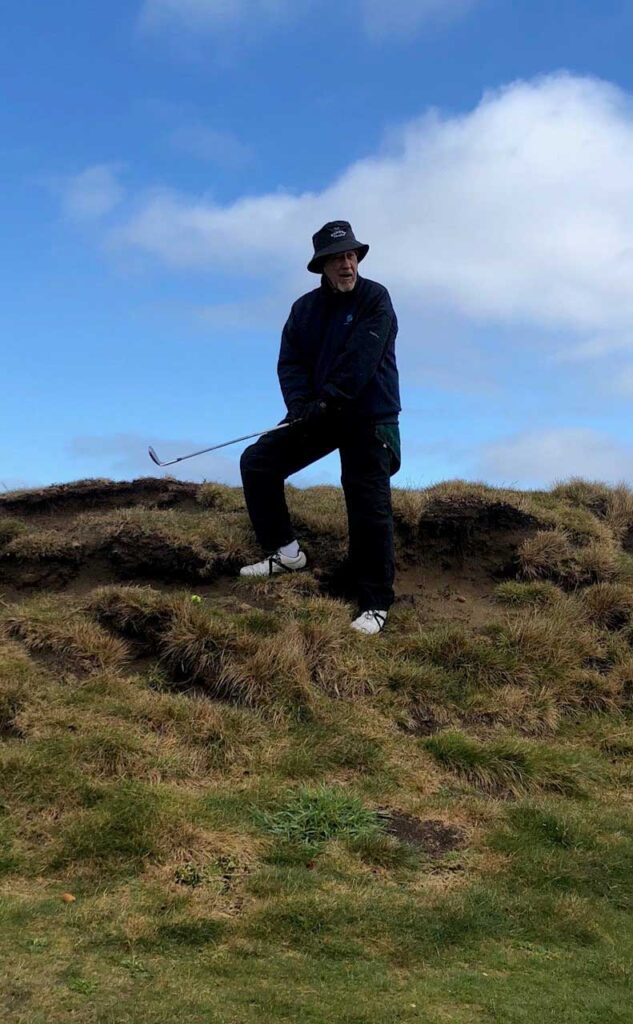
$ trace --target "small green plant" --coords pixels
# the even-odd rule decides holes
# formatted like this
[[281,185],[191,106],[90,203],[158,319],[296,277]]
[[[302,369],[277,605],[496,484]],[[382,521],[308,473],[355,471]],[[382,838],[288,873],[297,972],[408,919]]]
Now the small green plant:
[[515,607],[546,606],[554,604],[561,597],[561,591],[550,581],[525,582],[509,580],[499,584],[495,591],[495,599],[500,603]]
[[203,869],[199,865],[189,862],[177,867],[174,872],[174,881],[178,884],[193,888],[200,886],[206,881],[206,875]]
[[377,813],[366,808],[360,799],[337,787],[320,786],[313,788],[301,788],[275,811],[256,813],[256,821],[264,830],[283,841],[317,847],[328,840],[334,838],[353,840],[369,839],[381,833],[382,827]]

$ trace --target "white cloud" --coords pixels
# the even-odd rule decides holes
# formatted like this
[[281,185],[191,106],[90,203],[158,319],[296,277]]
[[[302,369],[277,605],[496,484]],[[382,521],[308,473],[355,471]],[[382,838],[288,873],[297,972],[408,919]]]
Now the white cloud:
[[527,487],[548,486],[554,482],[574,476],[613,483],[624,480],[633,481],[633,445],[618,443],[610,436],[589,428],[568,427],[524,433],[504,441],[489,445],[482,451],[476,474],[494,483]]
[[617,352],[633,349],[633,329],[630,331],[605,333],[586,338],[582,341],[564,349],[556,354],[555,361],[563,363],[581,363],[603,358]]
[[253,153],[250,147],[233,135],[199,123],[180,124],[170,135],[170,142],[177,149],[198,159],[211,162],[224,167],[239,167],[249,163],[253,157]]
[[619,365],[613,377],[612,384],[612,392],[618,395],[628,398],[633,398],[633,367],[630,363],[624,366]]
[[[314,210],[311,221],[322,214],[322,204],[308,196],[298,197],[282,193],[266,196],[242,199],[232,205],[223,207],[204,200],[196,201],[166,190],[155,190],[141,201],[139,210],[129,222],[112,233],[110,237],[114,244],[134,247],[156,256],[177,267],[214,266],[224,271],[229,266],[249,271],[255,275],[267,276],[273,268],[289,268],[293,262],[305,256],[305,238],[311,236],[306,222],[310,216],[308,209]],[[291,229],[298,222],[296,233]]]
[[76,175],[68,177],[62,184],[63,208],[65,213],[74,219],[86,221],[97,220],[111,212],[123,199],[124,191],[118,180],[117,173],[120,165],[108,164],[98,164],[88,168]]
[[629,174],[633,161],[633,112],[629,97],[606,83],[561,74],[518,84],[487,94],[476,109],[462,116],[446,117],[430,112],[402,129],[383,153],[356,162],[320,193],[291,194],[282,191],[240,199],[226,205],[166,192],[154,192],[138,199],[136,214],[111,237],[114,243],[147,252],[174,266],[231,268],[267,279],[284,272],[293,287],[310,254],[310,235],[326,220],[346,216],[372,248],[363,269],[370,276],[387,282],[402,302],[419,311],[434,308],[485,321],[592,332],[621,332],[633,327],[633,197]]
[[359,0],[365,29],[370,36],[382,38],[386,36],[406,36],[432,22],[444,22],[465,15],[479,0],[401,0],[397,3],[388,3],[383,0]]
[[[315,0],[221,0],[145,0],[141,12],[141,24],[148,29],[159,29],[177,27],[193,33],[219,33],[239,27],[278,27],[305,15],[312,9],[316,9],[320,16],[331,16],[329,4]],[[385,3],[385,0],[357,0],[356,8],[359,12],[361,27],[371,37],[376,38],[408,36],[432,22],[445,23],[468,12],[480,0],[401,0],[396,4]]]
[[141,23],[150,28],[157,28],[174,25],[193,31],[215,31],[233,27],[245,21],[278,23],[285,20],[302,3],[293,3],[289,0],[145,0],[141,15]]

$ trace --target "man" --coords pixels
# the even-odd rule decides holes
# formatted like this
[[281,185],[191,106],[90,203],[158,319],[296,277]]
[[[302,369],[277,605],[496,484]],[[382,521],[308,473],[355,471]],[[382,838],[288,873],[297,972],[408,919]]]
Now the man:
[[295,537],[285,500],[284,479],[339,448],[349,531],[349,561],[360,607],[351,627],[367,635],[381,632],[394,599],[393,586],[395,567],[390,478],[400,467],[398,416],[400,409],[398,373],[395,359],[396,317],[386,288],[358,275],[358,264],[366,255],[370,246],[358,242],[348,221],[327,222],[313,237],[314,253],[307,270],[322,275],[320,287],[296,300],[283,331],[278,366],[279,381],[288,412],[288,429],[265,434],[245,450],[240,463],[246,504],[258,540],[268,557],[241,569],[241,576],[266,576],[303,569],[308,562]]

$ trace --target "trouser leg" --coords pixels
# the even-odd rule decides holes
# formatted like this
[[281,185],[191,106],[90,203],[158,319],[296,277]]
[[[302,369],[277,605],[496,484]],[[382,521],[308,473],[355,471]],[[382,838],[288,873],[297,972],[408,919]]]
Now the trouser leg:
[[284,482],[286,478],[333,451],[338,445],[330,427],[319,426],[316,431],[297,426],[291,426],[286,429],[263,435],[243,452],[240,463],[245,500],[251,521],[259,543],[266,553],[273,553],[281,546],[293,540],[295,536],[285,499]]
[[394,601],[393,585],[395,573],[394,538],[390,480],[391,458],[390,453],[376,436],[373,426],[355,432],[341,447],[342,484],[346,502],[349,531],[349,554],[350,566],[357,589],[360,610],[377,609],[388,609]]

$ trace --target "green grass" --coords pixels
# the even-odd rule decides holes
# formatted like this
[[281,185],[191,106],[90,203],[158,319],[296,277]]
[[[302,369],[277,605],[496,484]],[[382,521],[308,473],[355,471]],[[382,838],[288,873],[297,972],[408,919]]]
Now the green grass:
[[561,590],[549,581],[526,582],[509,580],[498,584],[495,590],[495,599],[501,604],[506,604],[514,607],[529,606],[548,606],[556,603],[561,595]]
[[259,825],[273,836],[289,843],[297,843],[316,848],[331,838],[341,838],[351,840],[360,840],[374,837],[382,830],[377,814],[366,808],[359,799],[342,790],[330,787],[322,786],[314,789],[303,788],[291,796],[277,810],[259,814],[257,818]]
[[[454,480],[423,491],[395,491],[397,535],[413,562],[435,534],[476,544],[477,530],[517,529],[516,578],[491,586],[483,625],[470,625],[467,605],[456,606],[460,621],[433,621],[427,602],[394,609],[392,629],[372,645],[349,632],[349,606],[320,592],[318,574],[240,586],[192,604],[193,585],[109,585],[80,595],[37,592],[0,608],[0,1020],[13,1024],[393,1024],[561,1024],[630,1024],[633,1020],[633,831],[628,810],[633,776],[631,572],[620,541],[633,521],[633,500],[628,489],[574,481],[527,495]],[[110,508],[71,517],[63,525],[0,514],[0,545],[11,571],[75,554],[80,561],[117,538],[126,554],[146,557],[162,543],[162,571],[227,572],[254,544],[242,517],[240,491],[210,484],[186,496],[185,508]],[[322,566],[345,547],[344,508],[338,488],[289,489],[293,513]],[[456,829],[461,839],[442,850],[386,830],[397,816]]]
[[424,745],[437,762],[481,789],[500,793],[519,794],[538,789],[550,790],[573,796],[582,795],[587,784],[599,780],[602,773],[600,765],[586,751],[559,748],[512,738],[504,738],[483,742],[456,731],[446,731],[426,740]]

